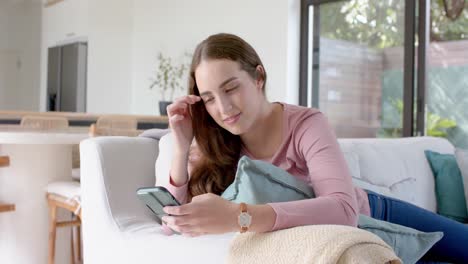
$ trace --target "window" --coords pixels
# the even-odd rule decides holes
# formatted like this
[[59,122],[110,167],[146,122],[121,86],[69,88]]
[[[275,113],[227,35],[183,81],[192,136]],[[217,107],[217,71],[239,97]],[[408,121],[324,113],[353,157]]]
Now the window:
[[395,137],[421,135],[445,136],[456,145],[467,136],[463,131],[468,131],[468,118],[463,117],[462,110],[467,108],[468,99],[461,104],[456,112],[448,113],[455,98],[468,98],[468,59],[464,59],[461,54],[468,54],[468,10],[454,1],[447,1],[452,4],[443,6],[443,1],[367,0],[303,0],[301,8],[301,69],[299,99],[301,105],[316,107],[326,113],[338,137]]
[[426,133],[430,135],[446,137],[457,147],[464,148],[468,148],[468,117],[466,109],[468,109],[468,2],[460,1],[448,1],[446,5],[442,5],[442,1],[431,1],[430,10],[430,25],[428,25],[429,36],[426,50],[427,64],[427,79],[425,88],[426,92],[426,113],[425,117]]

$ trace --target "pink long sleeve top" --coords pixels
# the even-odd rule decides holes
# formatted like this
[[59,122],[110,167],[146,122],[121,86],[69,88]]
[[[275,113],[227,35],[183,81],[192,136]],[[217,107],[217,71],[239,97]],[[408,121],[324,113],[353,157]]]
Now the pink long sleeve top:
[[[333,131],[330,127],[326,118],[319,110],[281,103],[283,107],[283,139],[281,145],[273,157],[263,160],[283,169],[295,177],[305,182],[313,188],[316,198],[295,201],[275,203],[268,203],[276,213],[276,221],[271,231],[298,226],[320,224],[331,224],[357,226],[358,214],[370,215],[369,202],[365,191],[354,186],[345,160]],[[187,197],[188,183],[178,187],[170,183],[166,188],[180,201],[185,204]],[[252,159],[257,159],[244,148],[240,155],[246,155]]]

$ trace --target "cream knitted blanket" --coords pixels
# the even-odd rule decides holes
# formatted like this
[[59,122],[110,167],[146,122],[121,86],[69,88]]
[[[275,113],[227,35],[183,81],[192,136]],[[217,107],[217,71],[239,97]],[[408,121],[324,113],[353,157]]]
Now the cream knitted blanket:
[[296,264],[315,263],[319,264],[344,263],[379,263],[402,264],[401,260],[396,256],[392,248],[381,239],[375,235],[367,231],[352,227],[335,225],[313,225],[298,227],[266,233],[252,233],[238,234],[231,243],[227,259],[227,263],[231,264],[242,263],[279,263]]

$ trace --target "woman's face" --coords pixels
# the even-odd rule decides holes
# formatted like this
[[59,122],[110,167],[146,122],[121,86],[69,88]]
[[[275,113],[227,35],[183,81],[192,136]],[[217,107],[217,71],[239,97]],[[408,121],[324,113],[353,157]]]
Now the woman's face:
[[240,135],[248,131],[254,123],[262,105],[264,98],[262,90],[263,80],[255,80],[245,71],[241,69],[240,64],[234,61],[222,59],[222,60],[217,59],[215,60],[205,60],[200,63],[195,72],[196,82],[203,102],[209,114],[216,122],[219,125],[233,134]]

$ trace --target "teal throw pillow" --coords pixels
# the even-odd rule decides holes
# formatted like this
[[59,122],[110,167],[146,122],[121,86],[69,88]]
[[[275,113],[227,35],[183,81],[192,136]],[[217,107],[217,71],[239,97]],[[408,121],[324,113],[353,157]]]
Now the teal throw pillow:
[[[221,196],[226,199],[237,203],[244,202],[250,204],[261,204],[277,202],[283,202],[313,198],[315,197],[314,193],[311,187],[304,182],[297,179],[284,170],[264,161],[252,160],[244,155],[239,161],[236,175],[233,183],[223,192]],[[394,249],[395,253],[402,259],[404,263],[413,263],[426,253],[443,235],[441,232],[427,233],[399,225],[386,222],[360,215],[359,220],[358,227],[366,230],[378,236]]]
[[464,223],[468,222],[468,214],[461,173],[454,155],[450,154],[442,154],[427,150],[424,152],[429,163],[435,178],[435,187],[437,203],[437,213],[460,222]]
[[468,150],[460,149],[457,148],[455,151],[455,155],[458,166],[461,172],[462,180],[463,181],[465,198],[467,205],[467,211],[468,209]]
[[237,203],[244,202],[250,204],[263,204],[273,202],[282,202],[306,199],[315,197],[311,187],[305,183],[297,179],[284,170],[269,163],[258,160],[250,160],[247,156],[243,156],[238,162],[237,172],[233,183],[223,192],[221,196],[226,199]]

